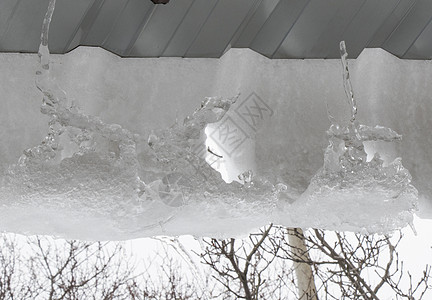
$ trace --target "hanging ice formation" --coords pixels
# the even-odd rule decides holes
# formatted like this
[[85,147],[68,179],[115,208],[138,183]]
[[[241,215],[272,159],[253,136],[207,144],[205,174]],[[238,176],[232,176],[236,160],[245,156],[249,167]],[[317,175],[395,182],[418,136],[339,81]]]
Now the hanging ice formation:
[[0,227],[23,233],[21,222],[14,223],[10,215],[20,215],[31,224],[29,233],[41,233],[48,232],[63,235],[70,230],[72,237],[91,238],[128,238],[167,232],[173,234],[195,233],[191,229],[204,220],[207,229],[198,228],[196,233],[205,232],[223,234],[217,224],[212,223],[212,218],[248,218],[257,211],[262,219],[266,212],[257,208],[265,201],[275,202],[277,198],[273,185],[257,180],[252,184],[246,178],[243,186],[237,183],[227,184],[222,180],[221,175],[195,154],[201,152],[196,148],[205,147],[205,128],[207,124],[219,121],[237,99],[206,98],[199,108],[181,124],[176,124],[168,129],[155,131],[146,139],[115,124],[107,124],[98,118],[81,113],[50,77],[48,38],[49,27],[56,1],[51,0],[44,20],[39,53],[40,67],[36,74],[36,85],[43,94],[42,113],[50,117],[48,134],[40,144],[23,152],[18,164],[10,167],[0,188],[0,203],[10,203],[10,199],[14,199],[14,203],[0,211]]
[[352,111],[352,117],[348,126],[340,126],[334,120],[328,132],[330,143],[325,153],[324,166],[314,177],[307,191],[291,205],[297,196],[284,183],[271,183],[247,170],[238,176],[244,183],[225,184],[219,173],[207,164],[204,158],[197,155],[200,147],[206,152],[204,130],[207,124],[221,121],[237,99],[207,98],[198,109],[181,124],[174,124],[171,128],[158,130],[146,137],[135,134],[115,124],[108,124],[96,117],[83,114],[50,77],[48,38],[49,27],[56,0],[51,0],[44,20],[39,53],[40,67],[36,74],[36,85],[43,95],[41,112],[50,117],[48,134],[40,144],[25,151],[17,164],[12,166],[1,179],[0,192],[0,230],[31,234],[48,234],[71,238],[94,239],[125,239],[162,234],[166,235],[193,234],[200,236],[224,237],[247,233],[253,229],[271,222],[292,227],[313,227],[359,231],[363,228],[368,232],[383,232],[404,226],[410,222],[418,191],[410,183],[410,175],[398,159],[385,167],[378,154],[367,163],[363,142],[370,140],[394,141],[402,138],[389,128],[360,125],[355,121],[356,107],[346,62],[346,52],[343,47],[344,82]]
[[[357,107],[350,80],[345,42],[341,41],[340,46],[345,91],[350,106],[351,116],[349,123],[345,126],[339,125],[329,113],[329,118],[332,124],[327,132],[329,139],[329,144],[324,153],[324,165],[312,179],[310,185],[296,205],[303,206],[301,210],[308,210],[315,205],[321,209],[311,211],[315,220],[310,226],[319,227],[330,219],[334,220],[330,227],[347,229],[362,228],[364,232],[383,232],[412,223],[412,213],[416,209],[418,193],[415,187],[411,185],[411,176],[408,170],[403,167],[400,157],[386,166],[379,153],[375,153],[372,160],[368,161],[364,143],[368,141],[379,141],[392,142],[401,140],[402,136],[391,129],[380,126],[373,127],[359,124],[356,120]],[[323,202],[328,204],[324,206],[319,204]]]

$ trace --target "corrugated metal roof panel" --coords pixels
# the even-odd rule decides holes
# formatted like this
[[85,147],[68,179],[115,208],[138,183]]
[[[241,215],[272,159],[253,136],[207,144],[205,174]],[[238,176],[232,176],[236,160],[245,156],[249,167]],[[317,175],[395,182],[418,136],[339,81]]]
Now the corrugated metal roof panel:
[[432,24],[430,21],[428,24],[419,36],[415,41],[410,47],[406,53],[406,56],[414,58],[422,59],[426,58],[428,59],[432,59]]
[[395,8],[384,21],[384,22],[381,26],[377,31],[374,36],[370,41],[368,46],[377,48],[382,46],[384,42],[385,42],[401,21],[409,12],[417,0],[400,0]]
[[18,7],[19,3],[19,1],[15,0],[5,0],[1,2],[0,3],[0,46],[3,50],[7,48],[12,46],[6,44],[5,39],[6,36],[8,31],[11,24],[12,18],[16,15],[16,11]]
[[73,1],[63,1],[62,5],[56,6],[56,14],[53,18],[53,25],[50,29],[50,39],[56,42],[51,45],[51,51],[59,53],[67,52],[72,39],[75,35],[77,30],[82,23],[83,19],[90,7],[90,2],[87,0],[75,0]]
[[[50,48],[53,53],[65,53],[80,45],[100,46],[121,56],[148,57],[170,56],[187,57],[220,57],[229,47],[241,47],[250,48],[270,58],[339,58],[338,42],[345,39],[349,49],[350,57],[355,57],[366,47],[380,47],[402,58],[428,59],[432,57],[432,1],[428,0],[237,0],[172,0],[166,5],[155,5],[149,0],[57,0],[50,35]],[[0,5],[0,51],[15,52],[37,52],[42,22],[49,0],[1,0]]]
[[127,56],[128,50],[132,48],[142,29],[146,24],[148,19],[152,17],[152,13],[157,7],[149,1],[135,0],[128,0],[126,4],[114,23],[114,25],[105,42],[104,47],[109,50],[122,56]]
[[172,56],[185,57],[188,50],[200,32],[202,28],[213,11],[218,1],[219,0],[212,0],[200,1],[194,0],[191,7],[189,8],[172,37],[161,56]]
[[[79,44],[94,46],[103,46],[114,26],[117,19],[127,3],[125,0],[98,0],[92,1],[86,0],[89,2],[93,2],[91,9],[86,14],[83,19],[79,39]],[[55,17],[58,8],[61,3],[57,3],[54,15]],[[50,28],[54,28],[56,24],[53,16],[53,23]]]
[[[297,57],[309,57],[313,58],[320,57],[323,49],[328,48],[328,40],[320,40],[320,37],[322,37],[331,21],[336,19],[338,9],[343,5],[344,0],[338,0],[316,1],[311,0],[298,17],[294,25],[287,35],[275,54],[273,56],[274,58]],[[322,44],[317,44],[319,40]]]
[[48,6],[48,1],[34,1],[16,0],[13,6],[9,5],[9,1],[6,1],[7,6],[3,7],[3,1],[0,2],[0,11],[8,9],[10,10],[5,24],[1,31],[2,35],[0,38],[0,46],[2,51],[33,52],[38,49],[40,41],[41,24]]
[[351,56],[357,57],[365,47],[369,47],[369,43],[373,38],[375,34],[385,22],[385,21],[395,8],[400,0],[386,0],[382,1],[368,0],[362,6],[359,11],[353,18],[343,35],[341,40],[345,40],[349,48],[349,52]]
[[255,2],[251,0],[237,0],[233,1],[219,0],[204,24],[188,50],[185,56],[190,57],[218,57],[222,56],[237,30],[246,16],[251,7]]
[[183,3],[175,1],[171,4],[173,7],[162,5],[153,6],[152,13],[148,20],[143,27],[131,50],[127,54],[137,56],[160,56],[168,45],[175,34],[185,16],[191,7],[193,0],[185,0]]
[[432,1],[424,0],[418,0],[404,17],[400,21],[392,33],[382,46],[383,48],[399,57],[408,57],[407,52],[430,22],[432,15]]
[[[332,19],[331,19],[314,45],[312,50],[313,56],[326,58],[339,56],[339,42],[342,40],[347,29],[366,2],[366,0],[361,1],[355,0],[341,0],[335,8],[336,12]],[[351,48],[351,45],[347,45]],[[351,57],[351,50],[350,55]]]
[[311,0],[294,0],[292,1],[280,1],[261,28],[257,35],[250,45],[250,48],[268,57],[273,57],[273,56],[283,42],[286,37],[295,25],[297,20],[301,15],[303,11],[310,1]]

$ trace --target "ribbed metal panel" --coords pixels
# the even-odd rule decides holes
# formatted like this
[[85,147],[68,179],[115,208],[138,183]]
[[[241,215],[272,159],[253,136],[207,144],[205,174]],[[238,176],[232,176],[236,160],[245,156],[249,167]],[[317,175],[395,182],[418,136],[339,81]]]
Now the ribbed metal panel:
[[[351,58],[357,57],[365,47],[380,47],[401,58],[432,59],[432,1],[426,0],[172,0],[166,5],[155,5],[149,0],[57,0],[50,35],[50,48],[53,53],[65,53],[80,45],[99,46],[124,57],[153,57],[166,56],[189,57],[220,57],[230,47],[250,48],[270,58],[339,58],[338,42],[345,39]],[[37,52],[41,25],[49,0],[0,0],[0,52]]]

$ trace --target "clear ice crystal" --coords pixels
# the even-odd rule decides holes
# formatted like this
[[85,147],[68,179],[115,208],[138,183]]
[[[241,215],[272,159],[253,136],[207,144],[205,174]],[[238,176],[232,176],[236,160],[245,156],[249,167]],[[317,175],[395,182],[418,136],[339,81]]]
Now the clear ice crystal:
[[386,167],[378,152],[374,155],[372,160],[366,161],[367,155],[364,148],[364,141],[383,141],[390,142],[400,140],[401,136],[392,130],[381,126],[371,127],[352,122],[347,127],[341,127],[333,124],[327,132],[329,139],[329,144],[325,151],[324,158],[324,165],[311,180],[309,187],[294,204],[294,208],[300,213],[308,213],[309,219],[309,226],[318,228],[324,226],[330,229],[360,230],[364,232],[373,233],[377,232],[384,233],[411,224],[413,218],[412,213],[416,210],[418,197],[418,193],[415,187],[411,185],[411,176],[408,170],[402,165],[401,158],[397,158]]
[[357,111],[357,106],[350,78],[350,76],[347,59],[348,55],[346,48],[345,41],[341,41],[340,44],[340,48],[341,60],[343,68],[343,82],[345,91],[351,110],[351,117],[350,122],[354,122],[356,117]]
[[[171,221],[177,212],[185,207],[194,207],[201,203],[209,211],[222,211],[229,216],[233,203],[244,210],[251,210],[268,194],[272,200],[276,199],[271,184],[263,183],[259,193],[241,187],[238,183],[227,185],[222,179],[219,173],[209,166],[202,157],[197,156],[200,147],[205,147],[205,128],[209,123],[218,122],[235,102],[238,98],[225,99],[218,97],[206,98],[195,112],[184,120],[183,124],[176,123],[170,128],[153,131],[146,139],[127,130],[116,124],[108,124],[96,117],[83,114],[68,98],[66,94],[51,77],[50,73],[48,41],[48,30],[55,2],[50,0],[49,9],[44,21],[39,54],[40,67],[36,74],[36,85],[43,95],[41,112],[50,117],[48,134],[40,144],[25,150],[18,163],[10,167],[2,185],[0,200],[5,204],[13,198],[15,207],[53,210],[57,212],[66,211],[69,216],[100,217],[111,222],[120,232],[129,233],[151,230]],[[248,202],[256,204],[250,206]]]
[[284,182],[271,182],[266,178],[281,178],[280,174],[254,174],[250,170],[238,175],[240,181],[227,184],[218,172],[211,167],[199,153],[207,153],[205,128],[208,124],[220,121],[235,104],[239,96],[228,99],[217,97],[206,98],[198,109],[180,124],[176,122],[171,128],[156,130],[146,137],[135,134],[119,125],[105,123],[99,118],[82,113],[50,76],[48,32],[56,0],[51,0],[44,20],[39,53],[40,65],[36,75],[36,85],[43,95],[41,112],[49,117],[48,133],[41,143],[24,151],[17,164],[10,166],[0,185],[0,227],[28,234],[49,233],[73,238],[120,239],[159,234],[192,234],[224,237],[230,233],[243,233],[271,222],[293,227],[309,227],[370,232],[384,232],[410,224],[417,197],[417,191],[410,183],[411,177],[398,158],[385,167],[378,153],[369,162],[364,147],[366,141],[397,141],[402,137],[389,128],[360,125],[355,119],[357,109],[349,77],[346,48],[341,42],[342,63],[344,68],[344,86],[351,105],[351,122],[346,126],[339,126],[333,117],[328,131],[329,143],[324,155],[324,165],[312,179],[308,189],[301,196]]
[[[355,230],[363,227],[362,231],[371,233],[378,232],[384,232],[411,224],[413,218],[412,213],[417,209],[418,192],[415,187],[411,185],[411,176],[409,172],[402,164],[401,158],[397,158],[386,167],[379,153],[375,153],[371,161],[367,161],[367,154],[365,150],[364,142],[373,141],[393,142],[402,140],[402,136],[389,128],[378,126],[373,127],[359,124],[355,119],[357,108],[349,77],[349,72],[346,60],[347,56],[345,43],[341,42],[341,55],[344,74],[344,87],[351,104],[351,119],[348,125],[340,126],[330,114],[329,118],[332,124],[327,132],[329,144],[324,153],[324,165],[311,180],[309,187],[294,204],[294,208],[309,214],[312,220],[309,226],[320,228],[324,225],[328,228]],[[332,220],[333,224],[328,224],[328,219]],[[314,206],[318,210],[310,210]]]

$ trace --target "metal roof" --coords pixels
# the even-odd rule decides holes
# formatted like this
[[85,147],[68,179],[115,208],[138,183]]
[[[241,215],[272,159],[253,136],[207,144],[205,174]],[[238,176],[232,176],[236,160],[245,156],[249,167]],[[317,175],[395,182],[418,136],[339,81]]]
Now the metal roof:
[[[432,0],[171,0],[167,5],[155,5],[149,0],[57,0],[50,33],[50,48],[53,53],[66,53],[80,45],[99,46],[124,57],[155,57],[164,56],[187,57],[220,57],[231,47],[250,48],[270,58],[339,58],[339,41],[345,40],[351,57],[357,57],[365,47],[380,47],[401,58],[432,59]],[[0,52],[37,52],[43,19],[49,0],[0,0]]]

